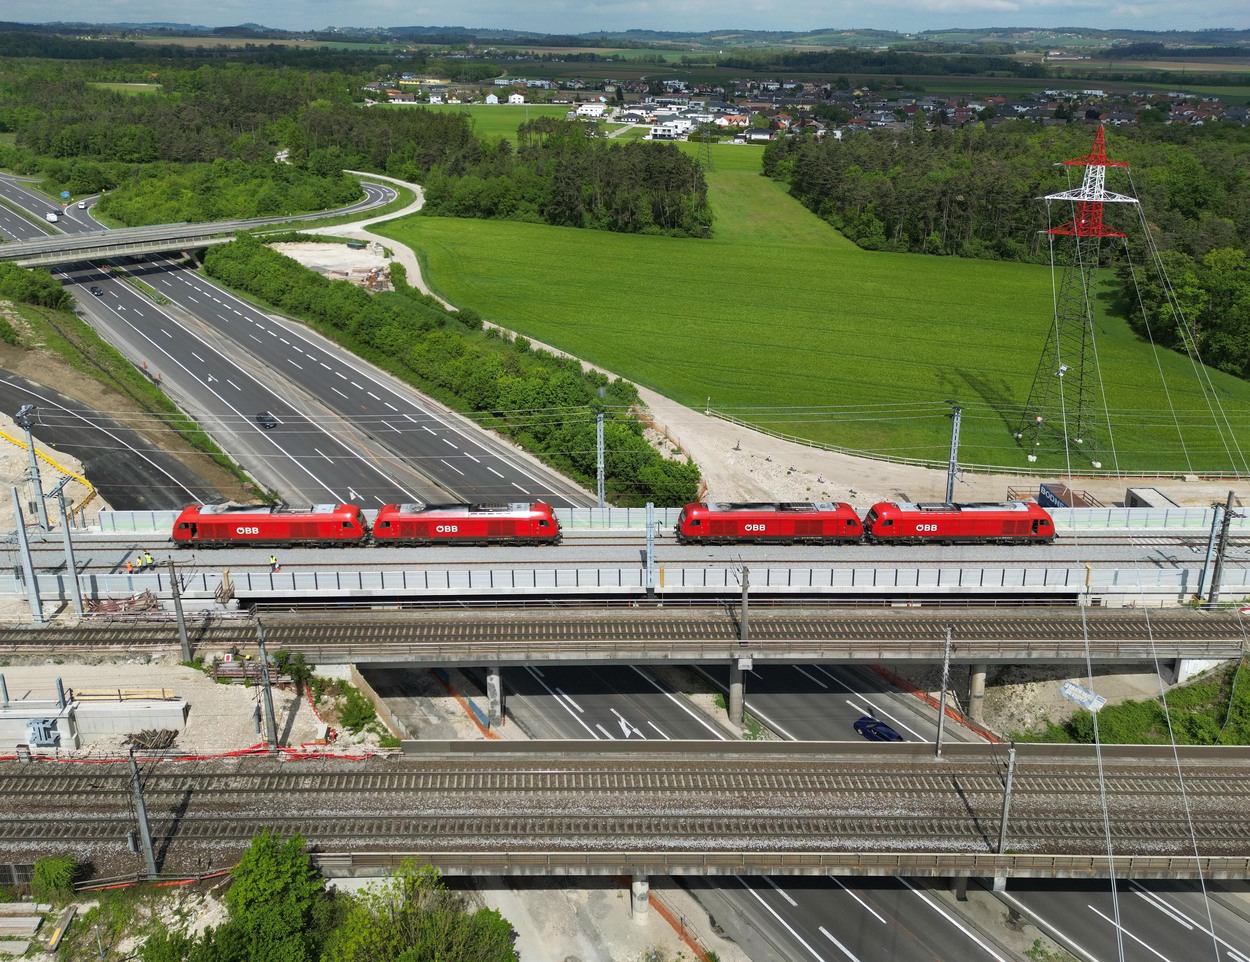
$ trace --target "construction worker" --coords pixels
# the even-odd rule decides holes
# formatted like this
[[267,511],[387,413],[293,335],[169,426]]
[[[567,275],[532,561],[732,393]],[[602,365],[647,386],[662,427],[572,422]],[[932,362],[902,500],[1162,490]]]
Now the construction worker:
[[277,573],[281,570],[276,555],[270,554],[269,561],[272,573]]
[[138,553],[135,558],[134,565],[136,569],[141,572],[144,568],[144,558],[142,553]]
[[149,552],[145,550],[143,557],[144,559],[145,567],[154,567],[155,562],[153,557]]
[[125,563],[126,570],[128,574],[134,574],[134,566],[133,562],[128,558]]

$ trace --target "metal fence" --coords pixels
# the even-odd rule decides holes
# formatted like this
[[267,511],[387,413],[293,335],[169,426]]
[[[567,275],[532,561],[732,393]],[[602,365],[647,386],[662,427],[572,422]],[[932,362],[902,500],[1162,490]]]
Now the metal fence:
[[[1049,509],[1060,533],[1094,530],[1210,530],[1215,512],[1208,508],[1114,508],[1071,508]],[[645,508],[561,508],[554,511],[563,528],[569,531],[620,530],[645,531],[647,513]],[[102,533],[158,533],[167,537],[179,512],[173,511],[100,511],[98,524]],[[653,520],[663,528],[670,528],[676,523],[680,508],[656,508],[653,512]],[[1232,518],[1233,530],[1250,531],[1250,514]],[[365,510],[366,517],[374,518],[376,511]]]

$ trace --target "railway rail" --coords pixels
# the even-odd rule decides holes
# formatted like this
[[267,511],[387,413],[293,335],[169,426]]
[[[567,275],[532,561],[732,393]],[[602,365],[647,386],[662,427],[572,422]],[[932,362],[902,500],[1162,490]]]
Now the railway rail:
[[[428,851],[566,857],[578,852],[646,859],[657,853],[714,854],[750,851],[758,860],[794,858],[795,853],[994,853],[1001,809],[1005,753],[1000,746],[963,745],[944,761],[908,749],[897,751],[812,745],[790,748],[669,743],[626,751],[536,743],[536,747],[480,746],[363,763],[323,760],[294,765],[265,758],[143,763],[143,789],[155,842],[173,864],[185,865],[238,850],[263,828],[302,835],[314,846],[355,852]],[[1250,756],[1243,750],[1182,752],[1176,760],[1154,749],[1107,750],[1101,764],[1116,855],[1244,859],[1250,851],[1250,825],[1241,814],[1250,791]],[[127,766],[76,765],[0,763],[0,852],[24,858],[56,846],[92,853],[124,848],[127,833],[134,827]],[[1014,852],[1067,857],[1105,849],[1098,772],[1092,753],[1027,746],[1016,766],[1007,839]],[[1183,774],[1188,810],[1178,801]]]
[[[332,616],[265,616],[263,620],[269,647],[308,651],[414,655],[453,647],[486,652],[502,647],[537,646],[557,651],[562,646],[615,650],[625,645],[671,642],[737,645],[740,627],[734,605],[714,608],[684,609],[593,608],[576,613],[565,609],[526,609],[501,616],[481,611],[350,612]],[[909,646],[940,641],[949,627],[956,651],[1003,642],[1035,648],[1088,641],[1092,652],[1107,652],[1124,643],[1142,643],[1164,652],[1179,642],[1204,642],[1236,652],[1250,636],[1250,623],[1234,612],[1215,612],[1051,609],[1040,615],[1031,609],[963,610],[891,609],[888,619],[872,608],[854,612],[752,610],[749,649],[764,651],[774,644],[819,644],[832,651],[838,646],[872,645],[904,651]],[[0,651],[41,652],[162,649],[179,645],[176,625],[168,618],[155,621],[0,629]],[[193,646],[202,651],[255,648],[256,624],[247,620],[193,622],[187,627]]]

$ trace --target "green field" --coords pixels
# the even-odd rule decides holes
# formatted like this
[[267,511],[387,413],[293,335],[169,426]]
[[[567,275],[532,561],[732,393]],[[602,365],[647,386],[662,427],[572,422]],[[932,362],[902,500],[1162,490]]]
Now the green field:
[[[699,409],[710,396],[713,407],[782,432],[881,454],[944,460],[949,442],[948,398],[964,406],[961,462],[1027,468],[1026,458],[1010,436],[1028,393],[1052,314],[1050,270],[1039,266],[861,251],[789,197],[782,186],[759,175],[759,148],[717,144],[708,181],[716,220],[709,240],[624,235],[520,223],[415,217],[388,225],[386,233],[418,250],[432,285],[448,299],[538,340],[561,348]],[[1095,328],[1120,468],[1168,470],[1232,470],[1186,358],[1165,351],[1159,356],[1173,404],[1180,412],[1189,461],[1182,455],[1153,354],[1131,334],[1123,320],[1099,315]],[[1227,412],[1242,438],[1250,421],[1250,383],[1213,374]],[[1104,470],[1114,462],[1103,452]]]
[[[470,116],[476,136],[490,140],[507,138],[515,141],[517,128],[527,120],[542,117],[552,117],[564,119],[569,111],[575,109],[574,104],[554,105],[511,105],[502,103],[497,105],[485,104],[462,105],[450,104],[424,105],[420,107],[402,106],[393,109],[422,109],[463,113]],[[503,89],[497,95],[505,100],[509,90]]]

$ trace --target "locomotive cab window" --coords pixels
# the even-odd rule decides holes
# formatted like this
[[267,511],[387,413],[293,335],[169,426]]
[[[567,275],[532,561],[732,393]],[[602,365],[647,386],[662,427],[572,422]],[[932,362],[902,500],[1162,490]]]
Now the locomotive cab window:
[[696,527],[701,526],[701,519],[695,519],[689,520],[689,525],[692,527]]
[[549,527],[549,522],[544,519],[539,519],[539,527]]

